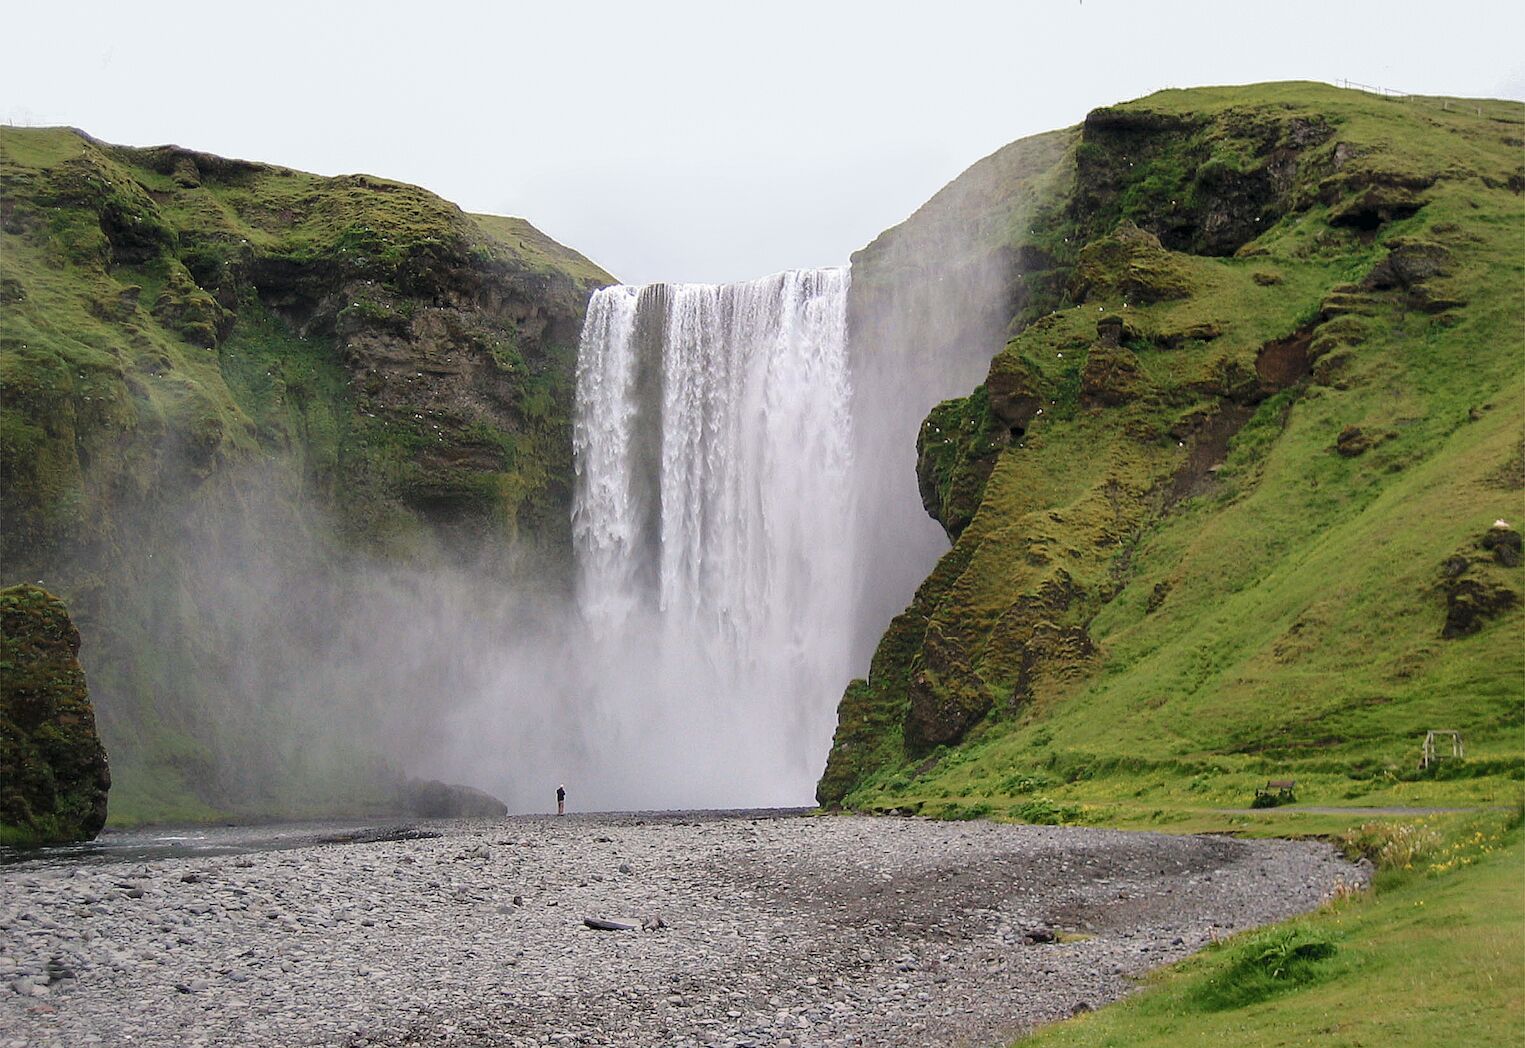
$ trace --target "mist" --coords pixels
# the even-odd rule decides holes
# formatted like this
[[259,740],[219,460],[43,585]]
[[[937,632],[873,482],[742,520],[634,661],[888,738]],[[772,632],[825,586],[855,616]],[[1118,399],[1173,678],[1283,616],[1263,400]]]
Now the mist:
[[[1019,264],[1000,236],[964,226],[968,189],[949,189],[857,257],[853,269],[797,270],[738,284],[618,286],[594,293],[579,349],[574,437],[577,472],[570,552],[468,524],[422,529],[401,547],[361,554],[346,540],[343,516],[285,459],[160,489],[135,514],[119,509],[121,555],[87,610],[85,661],[98,697],[103,733],[127,784],[147,793],[177,781],[218,810],[300,814],[380,810],[407,776],[482,788],[518,812],[549,811],[563,782],[575,811],[809,805],[827,756],[844,687],[867,669],[879,637],[949,545],[920,503],[915,469],[917,428],[940,398],[965,394],[981,381],[1021,296]],[[973,168],[975,186],[1003,175],[1000,154]]]

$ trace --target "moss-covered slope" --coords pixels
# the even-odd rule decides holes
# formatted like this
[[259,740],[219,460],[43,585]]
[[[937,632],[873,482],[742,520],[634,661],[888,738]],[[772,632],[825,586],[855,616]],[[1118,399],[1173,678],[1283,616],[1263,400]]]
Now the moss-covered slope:
[[[133,149],[109,146],[71,129],[0,128],[0,581],[43,579],[68,600],[82,628],[103,731],[117,764],[122,812],[184,816],[297,786],[298,775],[257,783],[227,780],[230,757],[302,735],[295,712],[253,708],[226,716],[237,636],[264,618],[285,615],[297,636],[320,630],[325,609],[308,594],[262,592],[258,577],[265,562],[314,581],[344,573],[346,556],[470,560],[511,583],[528,548],[555,587],[569,565],[570,427],[576,345],[589,291],[613,278],[519,219],[473,216],[418,188],[362,175],[328,178],[174,148]],[[274,752],[268,769],[291,765]]]
[[0,589],[0,772],[0,843],[29,845],[94,839],[105,823],[111,778],[106,754],[97,735],[93,711],[79,659],[80,636],[62,602],[37,586],[21,585]]
[[[1088,805],[1145,806],[1174,793],[1203,804],[1243,804],[1268,774],[1297,775],[1303,800],[1495,793],[1499,776],[1525,775],[1525,579],[1510,553],[1524,505],[1525,340],[1518,319],[1525,247],[1525,105],[1436,99],[1391,100],[1307,83],[1164,92],[1088,116],[1058,173],[1042,171],[1025,227],[1009,233],[1010,250],[1042,262],[1041,278],[1014,307],[1013,331],[981,388],[932,412],[918,441],[923,498],[954,544],[883,639],[867,679],[847,688],[820,801],[945,812],[1004,811],[1026,818],[1082,817]],[[1468,739],[1467,783],[1409,782],[1427,728],[1458,728]]]

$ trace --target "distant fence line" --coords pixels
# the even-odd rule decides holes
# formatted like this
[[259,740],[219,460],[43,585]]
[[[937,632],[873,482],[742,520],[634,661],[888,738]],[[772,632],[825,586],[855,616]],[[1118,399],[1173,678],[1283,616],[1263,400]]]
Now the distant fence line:
[[1336,85],[1344,88],[1358,90],[1400,100],[1409,100],[1414,97],[1412,93],[1379,86],[1369,85],[1344,79],[1336,80]]
[[1444,110],[1464,113],[1471,109],[1478,116],[1482,116],[1482,110],[1480,106],[1453,104],[1452,100],[1429,97],[1385,87],[1365,84],[1344,79],[1335,81],[1337,86],[1362,91],[1398,101],[1415,102],[1436,107]]

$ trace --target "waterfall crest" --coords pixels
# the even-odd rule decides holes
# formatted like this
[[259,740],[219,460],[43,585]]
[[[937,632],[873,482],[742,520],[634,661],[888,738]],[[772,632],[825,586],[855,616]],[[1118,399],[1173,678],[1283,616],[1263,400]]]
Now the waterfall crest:
[[846,330],[847,268],[790,271],[743,284],[616,286],[596,292],[590,303],[579,350],[574,448],[577,471],[573,518],[580,612],[589,632],[588,647],[622,698],[600,706],[620,724],[619,743],[643,751],[654,741],[667,750],[644,754],[669,766],[671,782],[688,784],[692,796],[649,799],[671,803],[808,803],[830,742],[837,701],[850,672],[853,555],[850,546],[852,425]]

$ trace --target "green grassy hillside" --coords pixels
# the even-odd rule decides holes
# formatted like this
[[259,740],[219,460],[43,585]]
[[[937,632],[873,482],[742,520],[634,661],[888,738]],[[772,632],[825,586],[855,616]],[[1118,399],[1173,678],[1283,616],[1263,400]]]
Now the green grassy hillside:
[[[1525,776],[1525,575],[1516,552],[1525,503],[1525,347],[1517,309],[1525,286],[1525,105],[1438,99],[1392,100],[1308,83],[1173,91],[1092,113],[1074,133],[1061,172],[1041,171],[1020,223],[1005,230],[1011,253],[1044,262],[981,389],[938,407],[923,426],[919,448],[923,496],[954,544],[882,640],[868,678],[848,686],[819,796],[823,804],[956,815],[992,813],[1031,821],[1190,822],[1193,809],[1245,808],[1266,778],[1297,778],[1299,801],[1316,804],[1493,802],[1511,797]],[[1421,773],[1416,764],[1424,731],[1463,731],[1467,757]]]
[[588,293],[613,278],[519,219],[471,215],[419,188],[362,175],[328,178],[171,147],[138,150],[107,145],[71,129],[0,129],[0,583],[41,580],[67,600],[85,638],[83,654],[117,779],[113,817],[177,817],[228,809],[287,810],[317,796],[344,807],[366,746],[355,731],[337,733],[358,751],[326,766],[345,769],[322,791],[313,791],[303,754],[313,696],[297,682],[270,682],[290,696],[285,705],[263,696],[240,661],[252,635],[315,643],[355,559],[469,563],[485,578],[528,584],[517,559],[534,550],[536,585],[564,586],[570,560],[571,412],[576,346]]

